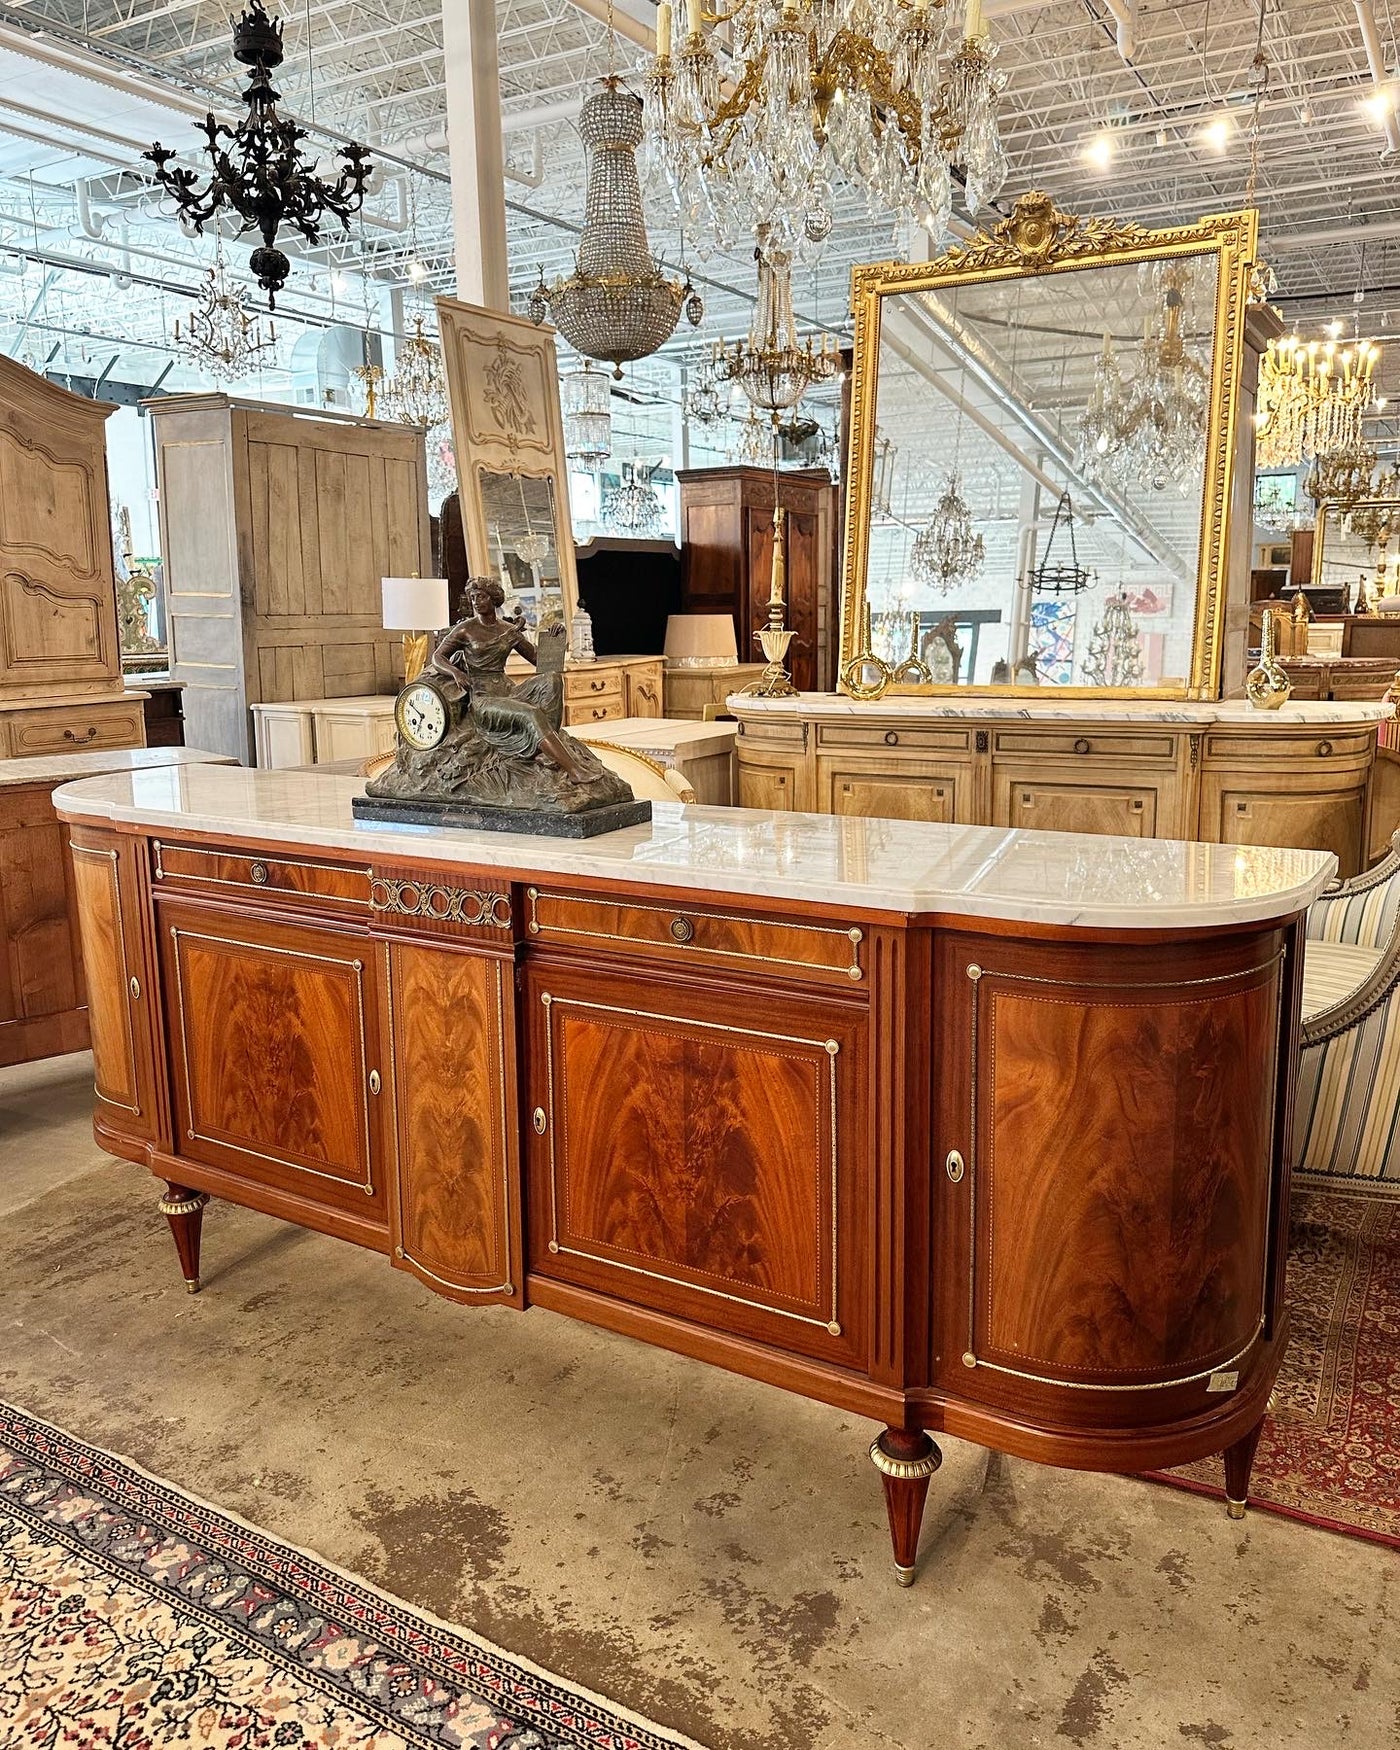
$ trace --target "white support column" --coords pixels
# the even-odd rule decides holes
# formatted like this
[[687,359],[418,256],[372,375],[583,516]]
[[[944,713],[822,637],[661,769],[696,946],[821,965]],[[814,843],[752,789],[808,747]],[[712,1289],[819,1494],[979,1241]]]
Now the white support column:
[[444,74],[458,296],[465,301],[504,312],[509,307],[504,186],[504,156],[497,52],[495,0],[443,0]]

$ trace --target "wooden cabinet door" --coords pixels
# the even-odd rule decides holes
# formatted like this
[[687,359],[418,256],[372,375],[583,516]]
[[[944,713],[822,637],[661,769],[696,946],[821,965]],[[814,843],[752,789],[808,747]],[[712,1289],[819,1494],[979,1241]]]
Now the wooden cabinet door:
[[1334,851],[1338,858],[1340,878],[1350,878],[1363,868],[1366,792],[1364,775],[1348,773],[1334,779],[1324,770],[1316,776],[1310,773],[1250,774],[1246,772],[1223,773],[1207,769],[1201,781],[1200,836],[1203,841],[1256,846],[1297,846]]
[[161,1129],[156,1090],[152,977],[147,972],[142,922],[146,888],[137,859],[144,854],[144,842],[83,828],[73,830],[71,848],[72,881],[81,930],[83,963],[96,1088],[102,1126],[144,1141],[157,1140]]
[[0,789],[0,1065],[16,1064],[47,1055],[85,1049],[90,1041],[83,1004],[78,929],[66,830],[53,813],[50,784]]
[[1085,771],[1072,779],[1030,768],[1018,770],[997,766],[994,770],[993,825],[1040,830],[1146,838],[1156,836],[1159,804],[1158,784],[1149,778],[1143,781]]
[[794,809],[797,774],[795,766],[741,759],[738,770],[739,807],[785,811]]
[[391,1215],[394,1262],[454,1299],[470,1302],[507,1301],[523,1306],[515,1052],[514,968],[506,957],[395,941],[383,946],[396,1130],[395,1163]]
[[842,815],[899,819],[943,824],[967,819],[970,807],[971,769],[943,768],[905,760],[897,769],[847,758],[829,758],[819,762],[819,794],[825,799],[827,812]]
[[1274,1305],[1270,1235],[1285,1180],[1287,1051],[1284,935],[1265,932],[1251,942],[1117,950],[1106,964],[1103,949],[950,935],[936,946],[936,989],[949,994],[936,1070],[933,1378],[959,1397],[979,1399],[1049,1425],[1093,1420],[1095,1389],[1112,1392],[1116,1417],[1153,1422],[1197,1403],[1204,1409],[1234,1387]]
[[576,968],[540,959],[528,972],[530,1148],[529,1242],[532,1271],[690,1322],[852,1367],[864,1364],[867,1346],[869,1181],[866,1082],[866,1013],[862,1005],[745,986]]
[[628,666],[625,671],[626,715],[630,717],[660,717],[663,713],[663,666],[659,659],[655,664]]
[[369,939],[308,923],[273,923],[217,907],[181,902],[164,904],[158,915],[173,1066],[175,1152],[244,1182],[265,1187],[316,1226],[315,1211],[338,1211],[359,1224],[388,1222],[381,1126],[384,1121],[376,986]]

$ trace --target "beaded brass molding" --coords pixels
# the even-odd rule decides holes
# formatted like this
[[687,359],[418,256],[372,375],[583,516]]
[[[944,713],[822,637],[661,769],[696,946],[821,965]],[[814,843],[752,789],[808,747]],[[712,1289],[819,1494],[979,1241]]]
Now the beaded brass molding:
[[[1244,323],[1257,251],[1258,215],[1253,208],[1204,218],[1195,223],[1159,229],[1059,211],[1051,196],[1035,189],[1021,196],[1006,219],[928,262],[883,262],[853,267],[854,359],[851,376],[851,491],[847,502],[842,581],[840,675],[859,653],[865,603],[874,473],[877,399],[883,299],[904,293],[949,290],[965,284],[1210,254],[1219,262],[1196,595],[1196,617],[1187,685],[1173,688],[1054,687],[1054,699],[1121,697],[1212,698],[1218,694],[1223,626],[1223,597],[1238,427],[1237,405],[1244,348]],[[1017,687],[899,683],[890,691],[933,695],[1000,694],[1025,696]]]
[[444,922],[509,930],[512,924],[510,895],[504,893],[458,889],[430,883],[387,877],[374,877],[371,890],[371,907],[374,912]]

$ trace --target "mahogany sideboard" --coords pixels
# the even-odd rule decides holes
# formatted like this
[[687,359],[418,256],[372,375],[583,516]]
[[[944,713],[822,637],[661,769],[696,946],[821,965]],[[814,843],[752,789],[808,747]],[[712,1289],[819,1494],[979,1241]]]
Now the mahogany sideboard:
[[1243,1513],[1254,1446],[1287,1338],[1284,1279],[1303,911],[1336,870],[1332,855],[663,805],[650,824],[585,843],[354,825],[350,776],[195,767],[84,781],[57,797],[71,828],[91,1000],[99,1143],[157,1175],[187,1284],[196,1290],[205,1200],[217,1196],[372,1249],[457,1302],[546,1306],[874,1419],[899,1579],[910,1582],[939,1430],[1037,1461],[1114,1472],[1173,1465],[1223,1450],[1232,1513]]
[[64,784],[87,775],[138,770],[175,761],[202,762],[220,758],[197,750],[137,747],[0,760],[0,1067],[86,1049],[89,1043],[87,994],[80,951],[77,894],[65,825],[55,815],[51,794]]

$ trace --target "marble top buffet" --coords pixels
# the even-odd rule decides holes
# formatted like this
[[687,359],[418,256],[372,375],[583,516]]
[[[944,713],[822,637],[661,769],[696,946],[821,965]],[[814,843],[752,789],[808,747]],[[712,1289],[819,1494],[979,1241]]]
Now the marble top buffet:
[[1243,1511],[1254,1442],[1284,1349],[1289,1117],[1299,1009],[1301,916],[1337,867],[1332,855],[831,816],[658,805],[651,823],[584,843],[353,823],[354,777],[194,767],[97,778],[64,788],[56,802],[73,835],[85,950],[93,976],[98,1141],[158,1176],[186,1282],[198,1287],[201,1220],[211,1195],[368,1247],[463,1305],[545,1306],[873,1418],[899,1579],[910,1582],[939,1429],[1043,1462],[1114,1471],[1171,1465],[1223,1450],[1232,1511]]
[[1327,850],[1337,855],[1343,876],[1355,874],[1381,851],[1400,820],[1372,798],[1378,729],[1395,714],[1388,702],[1289,702],[1276,712],[1260,712],[1243,701],[1030,698],[1019,695],[897,696],[869,703],[834,694],[801,694],[787,700],[732,696],[728,706],[738,720],[739,801],[744,805],[866,816]]

